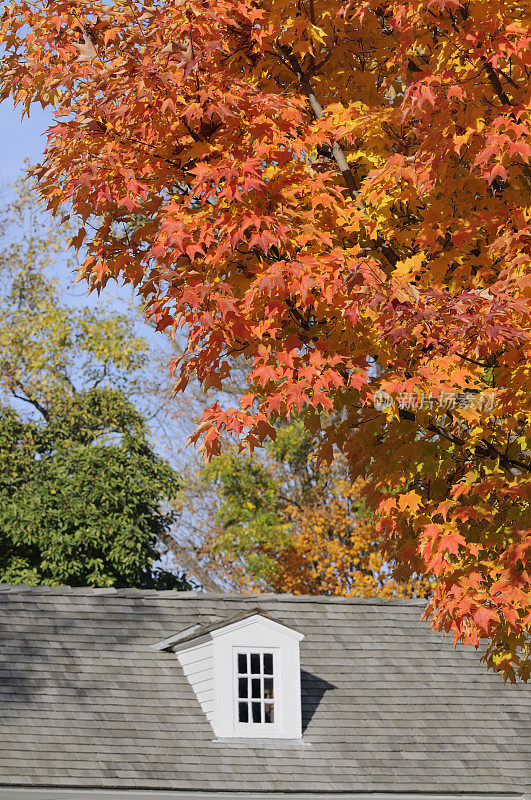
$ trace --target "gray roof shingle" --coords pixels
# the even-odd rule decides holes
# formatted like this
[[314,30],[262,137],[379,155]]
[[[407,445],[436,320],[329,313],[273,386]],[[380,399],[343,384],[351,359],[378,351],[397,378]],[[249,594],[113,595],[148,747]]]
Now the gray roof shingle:
[[[0,587],[0,786],[44,786],[131,789],[250,791],[427,792],[525,793],[531,789],[531,692],[528,687],[504,685],[500,677],[486,672],[473,649],[454,648],[451,639],[438,636],[421,623],[422,602],[256,595],[240,596],[130,590],[102,590],[36,587]],[[303,742],[217,741],[174,653],[154,650],[152,645],[193,625],[211,625],[254,608],[306,635],[301,645]]]

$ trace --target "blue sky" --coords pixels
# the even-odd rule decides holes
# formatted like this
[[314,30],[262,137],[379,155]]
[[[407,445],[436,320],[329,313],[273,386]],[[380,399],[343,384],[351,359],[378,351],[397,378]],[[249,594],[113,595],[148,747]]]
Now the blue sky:
[[[0,128],[1,134],[0,145],[0,183],[3,191],[7,192],[16,180],[24,174],[24,163],[27,159],[32,163],[37,163],[42,156],[46,143],[46,130],[53,121],[52,115],[37,104],[32,105],[30,115],[21,120],[19,109],[14,107],[11,99],[0,103]],[[70,287],[74,278],[73,272],[62,265],[66,258],[66,253],[64,259],[58,258],[56,265],[56,275],[65,285]],[[87,299],[87,293],[83,283],[70,291],[73,299],[81,304],[87,303],[91,305],[97,300],[95,295]]]
[[28,158],[33,161],[38,161],[44,149],[46,141],[45,132],[51,121],[51,114],[42,110],[39,105],[33,104],[30,118],[25,118],[21,123],[19,110],[14,108],[11,99],[0,103],[0,138],[1,142],[0,155],[0,176],[3,183],[13,183],[20,174],[24,160]]
[[[43,111],[39,104],[32,104],[30,116],[21,120],[19,108],[14,108],[11,99],[0,103],[0,184],[3,191],[8,191],[15,181],[24,174],[24,163],[27,159],[32,163],[38,162],[43,153],[46,143],[46,130],[53,121],[51,113]],[[90,305],[97,301],[96,295],[92,295],[86,300],[86,291],[83,283],[72,290],[73,296]],[[129,292],[120,289],[117,285],[113,285],[112,290],[106,294],[111,304],[114,296],[117,301],[117,307],[122,310],[119,301],[120,297],[129,299]],[[58,275],[66,284],[70,284],[74,277],[73,273],[69,270],[64,269],[59,271]]]

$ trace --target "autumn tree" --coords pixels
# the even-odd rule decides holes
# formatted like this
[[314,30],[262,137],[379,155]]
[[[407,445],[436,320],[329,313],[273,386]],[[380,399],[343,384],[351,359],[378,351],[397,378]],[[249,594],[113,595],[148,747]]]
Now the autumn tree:
[[[397,580],[393,575],[393,565],[386,562],[372,517],[362,499],[360,481],[351,483],[343,458],[337,458],[329,469],[317,465],[314,456],[319,441],[309,435],[300,419],[296,418],[288,424],[278,426],[275,441],[268,443],[261,453],[239,454],[234,447],[225,450],[202,469],[196,479],[184,492],[186,501],[190,501],[201,529],[202,552],[210,573],[223,584],[246,590],[335,595],[392,597],[428,596],[432,587],[423,579]],[[201,526],[201,511],[205,519]]]
[[[195,375],[204,386],[219,386],[230,377],[234,358],[245,359],[247,389],[236,405],[218,404],[206,411],[196,436],[210,455],[228,433],[252,449],[275,434],[274,420],[299,413],[312,434],[332,412],[338,423],[325,428],[319,456],[330,461],[335,447],[348,459],[351,479],[364,478],[366,500],[378,515],[390,556],[405,565],[422,562],[425,575],[438,578],[429,609],[434,625],[473,645],[488,639],[487,662],[511,679],[529,677],[531,604],[529,504],[529,188],[529,29],[522,0],[211,0],[89,2],[85,0],[15,0],[3,13],[0,34],[4,48],[1,97],[11,97],[26,111],[35,100],[55,110],[44,161],[35,171],[41,194],[56,213],[66,205],[79,229],[72,242],[87,253],[81,272],[96,288],[119,276],[132,284],[160,330],[187,331],[186,351],[174,366],[178,389]],[[143,222],[128,234],[135,217]]]

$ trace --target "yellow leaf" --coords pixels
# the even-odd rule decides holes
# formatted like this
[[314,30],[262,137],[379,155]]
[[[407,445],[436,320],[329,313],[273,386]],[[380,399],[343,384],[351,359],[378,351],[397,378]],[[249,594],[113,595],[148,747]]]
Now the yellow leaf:
[[398,502],[398,506],[401,511],[403,511],[407,508],[411,509],[412,513],[416,513],[420,506],[421,497],[413,490],[399,496]]

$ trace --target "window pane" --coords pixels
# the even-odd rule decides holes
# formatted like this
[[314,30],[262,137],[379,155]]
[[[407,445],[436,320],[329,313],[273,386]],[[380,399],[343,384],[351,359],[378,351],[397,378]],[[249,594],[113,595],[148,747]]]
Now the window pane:
[[261,707],[262,707],[260,702],[256,703],[257,702],[254,702],[250,705],[252,705],[252,721],[255,723],[259,723],[262,721],[261,718]]
[[249,721],[248,704],[240,702],[238,705],[239,718],[239,722],[247,723]]
[[237,653],[237,663],[238,695],[236,699],[238,706],[238,719],[240,723],[249,724],[273,724],[275,719],[274,704],[275,699],[274,670],[274,654],[260,652],[248,653]]

